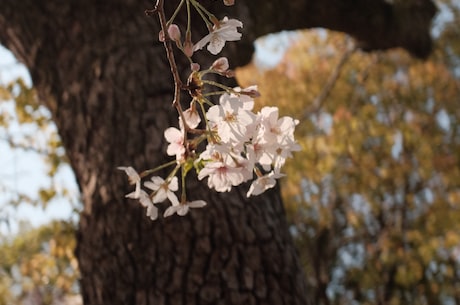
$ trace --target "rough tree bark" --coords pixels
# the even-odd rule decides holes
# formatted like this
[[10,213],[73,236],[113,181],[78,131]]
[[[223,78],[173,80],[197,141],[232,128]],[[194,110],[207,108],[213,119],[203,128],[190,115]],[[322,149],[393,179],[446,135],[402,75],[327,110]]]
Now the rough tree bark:
[[[156,42],[158,27],[157,20],[144,16],[144,9],[153,7],[151,2],[130,0],[71,0],[65,1],[3,0],[0,9],[0,41],[16,55],[29,69],[42,101],[50,110],[58,128],[80,188],[84,206],[79,225],[77,254],[81,271],[81,290],[85,304],[304,304],[308,304],[308,291],[288,229],[278,188],[251,200],[246,199],[244,186],[224,195],[208,191],[203,183],[194,183],[189,195],[190,199],[205,199],[210,205],[185,217],[173,217],[150,222],[139,204],[125,200],[123,195],[129,191],[124,174],[115,169],[121,165],[131,165],[141,170],[163,163],[165,147],[162,131],[175,122],[177,115],[171,105],[172,95],[171,78],[162,45]],[[427,57],[432,44],[427,31],[435,9],[430,0],[405,1],[404,7],[377,0],[340,1],[336,0],[247,1],[237,0],[237,5],[227,13],[244,21],[244,41],[239,44],[230,44],[226,54],[233,65],[247,63],[252,53],[251,41],[260,35],[281,30],[321,26],[348,32],[359,39],[367,49],[384,49],[400,45],[417,56]],[[219,16],[223,15],[221,1],[205,0],[203,4],[213,6]],[[181,74],[186,77],[188,65],[181,65]],[[197,27],[196,31],[203,33],[203,28]],[[405,19],[417,21],[403,23]]]

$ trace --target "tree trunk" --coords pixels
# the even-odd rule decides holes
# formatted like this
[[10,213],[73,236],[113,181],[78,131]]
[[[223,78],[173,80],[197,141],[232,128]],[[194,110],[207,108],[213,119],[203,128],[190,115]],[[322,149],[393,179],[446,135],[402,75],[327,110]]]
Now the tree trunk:
[[[3,0],[0,9],[0,39],[29,69],[42,101],[49,108],[56,123],[80,188],[84,206],[79,225],[77,255],[81,272],[81,290],[85,304],[273,304],[307,304],[306,283],[288,229],[278,188],[248,201],[245,187],[236,188],[230,193],[221,194],[208,190],[204,182],[189,182],[191,199],[205,199],[209,206],[192,212],[184,218],[175,216],[153,222],[146,217],[144,209],[136,202],[125,200],[124,195],[130,191],[124,174],[115,167],[132,165],[139,170],[154,167],[165,162],[165,142],[162,132],[177,121],[177,114],[172,107],[172,80],[162,44],[156,41],[159,29],[157,19],[145,17],[143,10],[151,7],[152,3],[129,0],[119,1],[88,0],[68,1]],[[228,9],[228,15],[243,19],[245,40],[240,44],[230,43],[226,55],[233,66],[247,62],[252,54],[251,39],[275,31],[312,26],[307,18],[290,18],[302,10],[310,17],[315,6],[321,16],[315,16],[315,26],[334,23],[326,17],[331,14],[335,24],[346,24],[346,14],[335,16],[345,5],[333,10],[327,5],[338,1],[287,1],[237,0],[237,6]],[[415,34],[426,53],[426,33],[422,30]],[[221,17],[222,2],[203,1],[204,5],[212,5]],[[189,71],[188,65],[181,63],[181,73],[184,79]],[[378,44],[368,40],[369,48],[380,48]],[[358,37],[367,37],[356,30],[352,34]],[[373,9],[365,18],[379,14]],[[401,44],[388,42],[383,48]],[[204,29],[198,26],[195,32],[203,33]],[[379,35],[391,34],[380,29]],[[168,7],[177,1],[167,0]],[[382,6],[386,1],[374,1]]]

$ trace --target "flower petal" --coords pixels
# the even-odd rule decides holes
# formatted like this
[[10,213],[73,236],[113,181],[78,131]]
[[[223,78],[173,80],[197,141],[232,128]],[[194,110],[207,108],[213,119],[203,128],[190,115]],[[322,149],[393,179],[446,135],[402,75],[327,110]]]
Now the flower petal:
[[177,210],[177,214],[180,216],[184,216],[188,213],[189,209],[189,206],[187,205],[180,205]]
[[168,217],[174,214],[175,213],[176,213],[178,207],[176,206],[172,206],[168,207],[164,213],[163,217]]
[[208,204],[203,200],[194,200],[196,201],[192,201],[188,203],[188,206],[192,208],[200,208],[205,206]]

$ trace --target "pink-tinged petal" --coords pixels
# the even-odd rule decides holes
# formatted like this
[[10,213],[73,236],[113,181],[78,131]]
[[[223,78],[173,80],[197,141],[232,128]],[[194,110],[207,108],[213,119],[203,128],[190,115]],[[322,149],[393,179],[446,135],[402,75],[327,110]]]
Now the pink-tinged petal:
[[177,214],[180,216],[185,216],[188,212],[189,210],[189,206],[185,204],[186,205],[181,204],[178,208],[177,210]]
[[235,19],[229,19],[225,16],[219,23],[219,25],[214,27],[211,32],[202,39],[195,45],[193,49],[194,51],[198,50],[202,48],[209,43],[208,48],[207,48],[212,54],[216,55],[221,51],[224,46],[226,41],[235,41],[241,39],[242,34],[238,32],[237,28],[243,26],[242,22]]
[[[235,30],[236,31],[225,31],[227,32],[221,31],[223,32],[219,33],[219,40],[222,40],[225,45],[226,40],[227,41],[237,41],[241,39],[242,35],[241,33],[240,33]],[[211,38],[211,43],[213,42]]]
[[158,185],[150,181],[146,181],[145,183],[144,181],[144,185],[145,187],[154,191],[156,191],[159,187]]
[[180,203],[177,197],[174,193],[171,192],[167,192],[166,194],[168,199],[169,199],[173,206],[176,206],[180,204]]
[[185,147],[184,146],[172,143],[173,144],[168,145],[167,150],[167,155],[172,156],[176,156],[177,161],[178,160],[182,159],[182,157],[185,151]]
[[170,143],[182,143],[183,141],[183,132],[178,129],[174,127],[168,127],[164,132],[165,139]]
[[252,195],[258,195],[264,192],[268,189],[273,188],[276,184],[276,179],[280,178],[284,176],[284,174],[271,172],[268,174],[258,178],[252,183],[248,192],[247,193],[247,197],[249,197]]
[[210,53],[214,55],[216,55],[221,52],[221,51],[225,45],[225,40],[220,37],[216,35],[212,35],[211,38],[210,42],[207,48]]
[[276,125],[278,118],[278,113],[279,111],[277,107],[271,107],[265,106],[267,107],[263,107],[260,112],[261,112],[262,116],[266,122],[267,122],[271,125]]
[[159,203],[164,201],[167,197],[167,193],[163,187],[160,187],[156,192],[152,200],[153,200],[153,203]]
[[160,186],[164,183],[164,179],[158,176],[155,176],[151,177],[151,179],[153,182],[154,183],[159,186]]
[[137,192],[132,192],[125,195],[126,198],[135,199],[139,199],[139,198],[136,193]]
[[214,105],[209,108],[206,114],[206,118],[210,121],[214,122],[218,122],[223,115],[223,111],[221,106],[217,105]]
[[141,193],[139,198],[139,202],[140,202],[142,206],[147,207],[153,204],[149,196],[145,191],[141,190]]
[[207,203],[203,200],[194,200],[196,201],[192,201],[188,203],[189,207],[194,208],[201,208],[207,205]]
[[177,191],[178,189],[178,179],[175,175],[171,180],[168,185],[168,189],[172,191]]
[[185,110],[183,114],[188,126],[191,128],[196,128],[199,124],[201,121],[201,119],[196,109],[188,108],[189,109]]
[[228,70],[229,69],[229,65],[228,60],[226,57],[221,57],[214,61],[211,67],[211,69],[216,70],[214,71],[222,72],[222,73]]
[[172,215],[177,212],[178,206],[171,206],[169,207],[168,207],[164,213],[163,217],[168,217]]
[[212,173],[213,171],[212,169],[208,168],[204,167],[206,168],[201,169],[198,175],[198,179],[201,180]]
[[228,17],[224,17],[222,21],[223,24],[225,24],[225,26],[233,27],[234,28],[241,27],[241,28],[243,27],[243,23],[240,21],[236,19],[228,19]]
[[161,177],[155,176],[153,177],[151,177],[151,181],[148,181],[144,182],[144,185],[145,187],[154,191],[158,190],[164,182],[164,181]]
[[117,169],[125,171],[126,175],[127,173],[128,179],[130,184],[135,184],[141,180],[141,179],[139,175],[135,169],[133,167],[129,166],[130,167],[117,167]]
[[211,38],[211,34],[208,34],[199,41],[193,46],[193,51],[201,50],[206,44],[210,42]]
[[150,204],[147,208],[147,210],[146,215],[152,219],[150,220],[156,220],[158,217],[158,208],[152,204]]

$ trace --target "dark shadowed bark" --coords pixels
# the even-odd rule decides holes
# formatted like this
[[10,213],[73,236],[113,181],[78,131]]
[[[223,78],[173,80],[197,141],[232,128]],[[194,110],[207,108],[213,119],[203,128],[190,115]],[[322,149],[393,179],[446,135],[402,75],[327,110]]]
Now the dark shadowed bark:
[[[125,175],[115,168],[121,165],[132,165],[141,171],[165,162],[163,130],[176,122],[177,115],[172,107],[172,80],[162,44],[157,42],[158,24],[155,19],[146,17],[143,13],[153,3],[132,0],[116,1],[91,0],[69,1],[3,0],[0,9],[0,41],[13,52],[29,69],[42,101],[50,110],[57,125],[81,191],[84,208],[80,219],[77,254],[82,275],[81,288],[85,304],[297,304],[307,304],[308,291],[288,229],[278,188],[248,201],[245,196],[246,188],[237,188],[230,193],[220,194],[208,190],[204,183],[190,182],[189,199],[204,199],[210,204],[206,208],[194,211],[185,217],[173,217],[150,222],[140,204],[123,199],[129,190]],[[431,1],[413,1],[415,9],[410,10],[417,20],[416,26],[402,24],[404,11],[378,0],[338,1],[289,1],[237,0],[237,6],[228,9],[228,15],[243,20],[245,40],[238,44],[230,43],[226,54],[234,66],[248,61],[252,53],[251,41],[258,36],[274,31],[324,25],[337,30],[347,31],[362,41],[368,50],[402,46],[423,58],[431,51],[428,27],[434,11]],[[211,5],[219,12],[222,8],[220,1],[203,1],[204,5]],[[188,65],[180,64],[181,74],[185,78],[188,72]],[[211,61],[198,53],[200,63]],[[204,31],[203,27],[197,27],[196,32]]]
[[356,38],[360,47],[366,51],[381,50],[397,47],[402,47],[416,57],[425,58],[429,55],[432,49],[432,43],[430,35],[431,22],[437,10],[432,0],[355,0],[351,1],[343,0],[318,0],[298,1],[246,1],[249,7],[248,12],[249,17],[246,25],[253,27],[249,31],[254,38],[261,34],[283,30],[290,30],[302,28],[323,27],[333,30],[345,32]]

